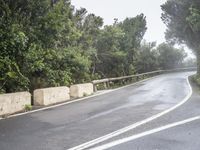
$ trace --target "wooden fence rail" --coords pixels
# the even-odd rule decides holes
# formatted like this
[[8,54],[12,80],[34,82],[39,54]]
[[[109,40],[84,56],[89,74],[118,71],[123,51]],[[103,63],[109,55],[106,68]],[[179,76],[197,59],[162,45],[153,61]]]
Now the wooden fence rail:
[[112,78],[108,78],[97,80],[93,80],[92,82],[94,89],[94,91],[97,91],[97,86],[100,84],[104,84],[104,88],[106,89],[110,87],[110,83],[117,81],[121,81],[123,82],[125,80],[131,79],[135,79],[135,81],[139,81],[139,80],[153,76],[159,75],[160,74],[172,72],[187,71],[196,71],[197,68],[195,67],[192,67],[188,68],[179,68],[167,70],[158,70],[150,72],[148,72],[140,74],[125,76]]

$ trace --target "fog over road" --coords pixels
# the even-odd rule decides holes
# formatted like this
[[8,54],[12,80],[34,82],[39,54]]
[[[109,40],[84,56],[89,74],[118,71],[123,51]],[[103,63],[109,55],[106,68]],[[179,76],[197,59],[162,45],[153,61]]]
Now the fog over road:
[[[190,93],[190,87],[188,83],[187,77],[195,73],[193,72],[180,72],[176,73],[171,73],[160,75],[146,81],[135,84],[97,96],[81,101],[58,107],[38,112],[12,118],[6,119],[0,121],[0,150],[66,150],[75,147],[84,143],[98,138],[123,128],[129,126],[156,115],[175,106],[184,100]],[[164,150],[173,149],[193,149],[188,147],[193,146],[194,149],[200,147],[200,144],[196,141],[200,134],[200,119],[193,122],[165,130],[117,145],[109,148],[110,149],[120,149],[141,150],[146,149],[151,150],[160,149]],[[111,135],[108,139],[100,141],[85,149],[91,149],[103,145],[141,133],[172,123],[200,115],[200,101],[197,100],[199,95],[195,92],[189,100],[181,106],[170,112],[135,128],[127,131],[123,130],[118,136]]]

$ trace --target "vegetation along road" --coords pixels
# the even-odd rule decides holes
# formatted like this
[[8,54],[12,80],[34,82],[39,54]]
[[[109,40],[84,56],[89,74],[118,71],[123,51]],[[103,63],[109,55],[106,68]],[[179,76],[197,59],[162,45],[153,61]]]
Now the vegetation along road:
[[[86,149],[90,149],[102,145],[141,133],[172,123],[198,116],[198,107],[196,104],[195,96],[188,100],[191,93],[191,89],[187,78],[195,72],[179,72],[177,73],[170,73],[161,75],[139,83],[116,90],[114,90],[108,93],[77,102],[51,109],[12,118],[5,119],[0,121],[0,140],[1,150],[8,150],[12,149],[19,150],[25,149],[34,150],[47,150]],[[168,149],[171,145],[171,138],[178,138],[173,143],[177,148],[182,149],[193,144],[194,148],[200,145],[194,139],[199,135],[198,126],[198,120],[193,122],[158,132],[155,133],[148,136],[145,134],[139,138],[122,143],[113,148],[115,144],[108,148],[127,149],[151,149],[162,147],[162,149]]]

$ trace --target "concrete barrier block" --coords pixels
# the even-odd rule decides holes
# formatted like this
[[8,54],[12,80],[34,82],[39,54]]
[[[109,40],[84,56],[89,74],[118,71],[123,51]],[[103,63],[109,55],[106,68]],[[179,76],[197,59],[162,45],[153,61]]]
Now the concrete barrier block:
[[19,92],[17,93],[1,94],[0,97],[0,115],[12,114],[23,110],[25,109],[25,105],[31,105],[31,94],[28,92]]
[[56,87],[50,88],[38,89],[34,90],[34,105],[40,105],[42,106],[49,105],[61,102],[66,101],[70,99],[69,92],[69,88],[64,86],[62,87]]
[[70,96],[74,98],[79,98],[87,95],[91,95],[94,91],[93,88],[93,84],[91,83],[87,83],[85,84],[80,84],[72,85],[70,88]]

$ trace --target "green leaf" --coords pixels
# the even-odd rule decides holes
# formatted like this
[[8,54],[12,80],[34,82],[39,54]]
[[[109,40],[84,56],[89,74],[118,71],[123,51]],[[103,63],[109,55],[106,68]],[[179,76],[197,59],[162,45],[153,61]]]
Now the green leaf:
[[9,78],[13,78],[16,79],[17,78],[17,74],[14,72],[8,72],[7,75]]

